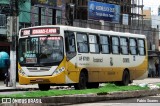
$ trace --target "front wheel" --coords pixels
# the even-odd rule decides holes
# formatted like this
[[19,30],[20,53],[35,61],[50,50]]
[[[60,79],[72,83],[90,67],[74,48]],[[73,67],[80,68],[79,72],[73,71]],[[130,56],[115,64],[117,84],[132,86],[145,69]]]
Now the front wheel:
[[85,74],[85,73],[82,72],[80,75],[79,80],[79,82],[74,85],[75,89],[80,90],[81,89],[85,89],[86,88],[87,78]]
[[50,85],[48,84],[38,84],[39,89],[42,91],[48,91],[50,89]]

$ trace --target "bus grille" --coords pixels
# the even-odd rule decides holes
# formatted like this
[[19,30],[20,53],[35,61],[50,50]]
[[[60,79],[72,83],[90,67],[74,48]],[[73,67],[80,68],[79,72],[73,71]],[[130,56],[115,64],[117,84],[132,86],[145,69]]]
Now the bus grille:
[[27,69],[31,72],[36,72],[49,71],[51,67],[28,67]]

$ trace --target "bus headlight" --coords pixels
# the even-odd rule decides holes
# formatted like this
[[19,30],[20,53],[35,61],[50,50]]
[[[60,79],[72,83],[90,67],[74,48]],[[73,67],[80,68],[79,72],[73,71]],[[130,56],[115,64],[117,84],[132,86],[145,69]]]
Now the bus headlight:
[[21,69],[17,70],[20,71],[18,72],[24,76],[27,76],[23,70]]
[[52,75],[55,75],[60,73],[64,71],[66,69],[63,67],[60,68],[55,70],[54,71]]

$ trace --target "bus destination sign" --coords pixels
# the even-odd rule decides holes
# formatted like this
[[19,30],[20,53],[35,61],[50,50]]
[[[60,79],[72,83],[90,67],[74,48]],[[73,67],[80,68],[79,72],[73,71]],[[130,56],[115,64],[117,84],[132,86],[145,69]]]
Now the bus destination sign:
[[25,29],[21,31],[21,35],[23,36],[34,35],[38,35],[51,34],[57,34],[60,32],[56,29],[58,28],[37,28],[33,29]]

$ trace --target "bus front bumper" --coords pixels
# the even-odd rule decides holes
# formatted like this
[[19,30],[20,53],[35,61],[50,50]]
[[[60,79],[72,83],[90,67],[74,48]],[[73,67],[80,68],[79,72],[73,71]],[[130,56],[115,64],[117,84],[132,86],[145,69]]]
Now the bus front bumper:
[[64,74],[60,74],[56,76],[45,76],[31,77],[24,76],[20,74],[19,75],[19,84],[23,85],[30,84],[40,84],[38,83],[45,84],[64,84],[65,83],[65,79]]

